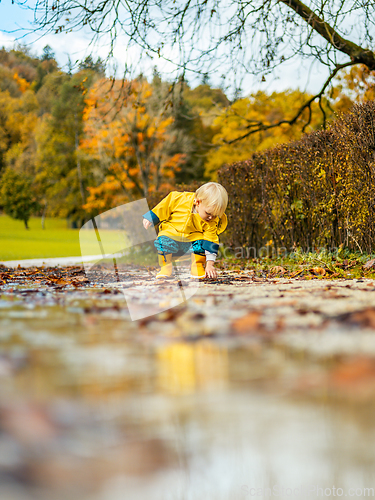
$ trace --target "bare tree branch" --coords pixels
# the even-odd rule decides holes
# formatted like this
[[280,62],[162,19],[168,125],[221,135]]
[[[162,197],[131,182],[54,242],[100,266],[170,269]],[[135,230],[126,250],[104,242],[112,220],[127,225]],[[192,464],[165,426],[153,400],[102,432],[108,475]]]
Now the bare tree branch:
[[[312,109],[311,105],[317,98],[325,121],[325,114],[322,99],[324,91],[340,69],[355,64],[364,64],[371,70],[375,70],[375,54],[369,47],[374,47],[375,29],[375,4],[373,0],[305,0],[227,0],[223,2],[216,0],[51,0],[35,0],[35,22],[38,29],[44,32],[57,33],[79,30],[88,25],[93,35],[92,44],[109,40],[109,55],[113,56],[115,44],[121,34],[127,36],[124,51],[131,54],[135,45],[141,49],[141,59],[143,54],[160,58],[173,64],[175,69],[173,76],[176,82],[181,74],[203,74],[214,73],[223,75],[223,84],[234,89],[240,88],[243,77],[251,74],[264,78],[287,61],[304,58],[317,61],[329,69],[330,75],[320,91],[304,104],[293,118],[269,125],[257,123],[251,124],[245,134],[234,142],[253,133],[273,128],[285,124],[294,125],[307,108],[308,116],[304,128],[311,122]],[[138,58],[134,63],[135,71],[141,72]]]
[[279,0],[297,13],[309,25],[331,45],[339,51],[348,55],[353,63],[361,63],[366,65],[371,70],[375,70],[375,53],[368,49],[365,49],[339,35],[337,31],[330,26],[330,25],[317,15],[306,5],[299,0]]
[[346,67],[355,65],[355,62],[348,62],[348,63],[337,65],[331,73],[318,93],[313,96],[301,106],[297,113],[289,120],[284,119],[272,124],[266,124],[256,121],[252,121],[246,128],[249,130],[244,134],[230,141],[225,141],[225,144],[233,144],[255,133],[272,129],[280,126],[284,124],[294,125],[307,108],[309,111],[308,119],[303,128],[303,132],[310,123],[312,115],[311,104],[317,99],[319,99],[319,105],[323,115],[324,125],[325,127],[325,112],[321,104],[322,97],[326,89],[337,73],[337,72]]

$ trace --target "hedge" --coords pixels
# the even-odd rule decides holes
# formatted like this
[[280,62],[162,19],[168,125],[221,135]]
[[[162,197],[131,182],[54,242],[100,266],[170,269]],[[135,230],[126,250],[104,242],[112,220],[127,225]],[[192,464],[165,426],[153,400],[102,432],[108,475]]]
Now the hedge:
[[371,101],[356,105],[332,123],[329,129],[306,134],[301,140],[281,145],[269,150],[253,154],[249,160],[226,165],[218,172],[218,179],[227,189],[230,202],[227,213],[229,221],[226,237],[227,243],[233,246],[260,248],[267,244],[277,248],[291,248],[297,246],[307,249],[319,247],[337,247],[341,245],[370,253],[375,246],[375,192],[374,188],[375,170],[375,102]]

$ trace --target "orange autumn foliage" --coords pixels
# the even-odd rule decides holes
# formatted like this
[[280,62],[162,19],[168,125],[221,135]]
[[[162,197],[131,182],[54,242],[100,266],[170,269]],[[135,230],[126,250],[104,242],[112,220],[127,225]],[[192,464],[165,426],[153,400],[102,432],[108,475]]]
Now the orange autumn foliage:
[[30,83],[25,79],[19,76],[17,72],[15,74],[14,72],[13,78],[17,83],[19,87],[19,90],[23,93],[30,88]]
[[330,97],[331,105],[335,111],[341,113],[349,111],[355,102],[365,102],[375,100],[375,71],[370,71],[365,65],[356,65],[340,72],[335,79],[333,88],[332,88]]
[[171,156],[166,153],[164,146],[169,139],[168,130],[174,119],[154,111],[148,104],[153,91],[147,81],[139,79],[131,81],[112,81],[105,79],[97,82],[89,92],[83,117],[85,135],[80,145],[81,150],[99,162],[104,178],[98,186],[89,188],[90,195],[84,208],[88,210],[104,210],[140,196],[146,196],[151,192],[164,187],[172,187],[174,177],[184,156],[179,153]]

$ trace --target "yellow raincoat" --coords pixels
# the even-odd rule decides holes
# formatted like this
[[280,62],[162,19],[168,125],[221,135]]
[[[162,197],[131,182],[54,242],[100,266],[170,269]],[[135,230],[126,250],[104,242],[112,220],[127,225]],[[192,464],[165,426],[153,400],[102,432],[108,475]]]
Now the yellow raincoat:
[[189,241],[204,240],[210,244],[206,245],[207,250],[217,253],[219,240],[218,235],[226,229],[227,225],[227,218],[225,214],[210,221],[204,221],[197,213],[192,213],[195,197],[195,193],[189,192],[179,192],[173,191],[166,197],[152,210],[143,216],[145,218],[156,224],[160,222],[159,232],[158,236],[166,236],[177,241]]

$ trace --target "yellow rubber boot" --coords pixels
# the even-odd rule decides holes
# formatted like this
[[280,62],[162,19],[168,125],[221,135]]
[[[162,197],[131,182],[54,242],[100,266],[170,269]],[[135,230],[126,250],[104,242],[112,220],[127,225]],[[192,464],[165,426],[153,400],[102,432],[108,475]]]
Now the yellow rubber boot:
[[157,275],[156,274],[156,278],[166,278],[171,277],[173,273],[172,254],[169,254],[165,255],[158,255],[159,263],[159,264],[161,268]]
[[191,277],[195,278],[202,279],[206,277],[205,266],[206,261],[206,257],[204,256],[192,253],[191,256],[192,260],[191,271]]

